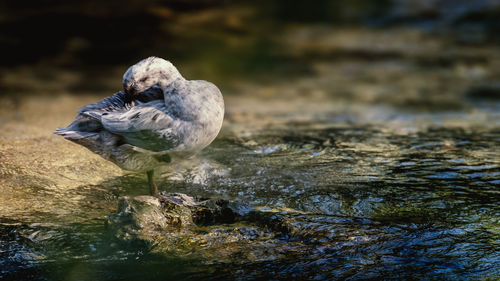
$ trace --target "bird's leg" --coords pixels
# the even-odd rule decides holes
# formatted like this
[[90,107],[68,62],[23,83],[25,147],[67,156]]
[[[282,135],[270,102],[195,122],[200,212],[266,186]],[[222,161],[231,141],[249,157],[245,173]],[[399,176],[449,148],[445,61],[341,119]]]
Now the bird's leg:
[[159,197],[157,185],[154,182],[153,176],[154,174],[154,170],[149,170],[151,171],[147,171],[147,174],[149,186],[150,195],[154,196],[155,197]]

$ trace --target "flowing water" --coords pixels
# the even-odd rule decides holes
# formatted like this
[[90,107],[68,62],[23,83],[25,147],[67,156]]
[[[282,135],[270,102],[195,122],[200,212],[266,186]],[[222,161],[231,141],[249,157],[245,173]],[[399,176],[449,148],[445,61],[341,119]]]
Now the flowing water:
[[[7,279],[60,280],[229,279],[241,280],[302,278],[317,279],[343,278],[351,280],[390,276],[395,279],[477,279],[498,277],[500,273],[499,185],[500,171],[498,115],[494,113],[400,114],[383,109],[378,110],[378,115],[365,109],[357,116],[322,114],[318,109],[312,119],[303,114],[301,120],[289,121],[298,109],[259,121],[266,112],[240,117],[229,110],[227,122],[221,135],[200,157],[164,172],[160,180],[160,190],[239,200],[254,206],[271,210],[293,221],[293,235],[275,233],[252,224],[204,227],[198,237],[181,237],[170,249],[150,249],[121,244],[104,228],[105,217],[115,210],[118,196],[143,194],[147,192],[145,176],[131,174],[121,175],[117,168],[82,148],[50,135],[51,120],[35,110],[42,105],[49,112],[59,112],[56,105],[81,102],[64,97],[49,101],[35,98],[22,104],[18,113],[28,116],[18,117],[3,127],[2,146],[1,245],[1,277]],[[241,101],[229,98],[228,107]],[[302,111],[313,110],[313,106]]]
[[[158,171],[159,190],[240,201],[289,221],[289,231],[281,232],[249,222],[198,227],[192,236],[181,230],[164,233],[170,243],[149,247],[127,244],[117,240],[105,225],[106,217],[116,210],[119,196],[147,194],[146,175],[127,174],[85,149],[52,134],[53,129],[69,124],[78,108],[109,94],[85,88],[76,95],[70,95],[72,87],[90,79],[71,71],[17,69],[3,73],[3,85],[19,91],[19,82],[30,89],[30,95],[13,95],[0,98],[0,280],[284,280],[288,279],[397,280],[495,280],[500,278],[500,88],[497,80],[500,73],[500,52],[495,45],[461,45],[452,40],[412,29],[390,28],[386,30],[355,28],[330,29],[323,26],[294,26],[286,29],[273,44],[286,61],[275,62],[269,75],[222,78],[224,74],[216,74],[226,101],[225,123],[219,137],[197,157]],[[121,65],[110,70],[109,81],[97,85],[119,85]],[[194,77],[203,61],[195,61],[178,67]]]

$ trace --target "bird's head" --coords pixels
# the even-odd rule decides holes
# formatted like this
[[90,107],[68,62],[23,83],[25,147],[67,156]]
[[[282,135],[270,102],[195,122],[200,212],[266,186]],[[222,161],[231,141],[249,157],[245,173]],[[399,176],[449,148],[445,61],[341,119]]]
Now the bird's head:
[[132,97],[138,95],[144,91],[155,85],[157,85],[164,89],[171,83],[177,79],[182,77],[181,75],[174,65],[168,61],[157,57],[151,57],[144,59],[130,67],[128,69],[123,76],[123,86],[125,93]]

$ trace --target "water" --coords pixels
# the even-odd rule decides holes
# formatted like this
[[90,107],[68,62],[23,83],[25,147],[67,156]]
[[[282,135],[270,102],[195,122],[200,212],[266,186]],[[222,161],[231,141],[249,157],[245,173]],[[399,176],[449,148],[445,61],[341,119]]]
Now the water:
[[[32,98],[19,108],[24,117],[5,126],[2,146],[4,189],[2,196],[1,245],[1,275],[3,279],[56,280],[137,280],[146,278],[159,279],[235,279],[239,280],[305,278],[318,280],[336,278],[352,280],[390,276],[395,279],[477,279],[499,276],[500,210],[498,206],[500,169],[498,147],[500,136],[497,123],[481,123],[485,115],[457,113],[441,115],[417,114],[407,115],[393,111],[390,118],[374,119],[373,106],[343,119],[357,119],[356,123],[342,121],[330,112],[315,111],[316,116],[301,115],[301,120],[289,121],[299,109],[268,116],[265,123],[251,115],[242,117],[229,110],[223,133],[200,157],[163,172],[160,182],[160,189],[243,201],[253,206],[271,210],[293,222],[290,234],[282,234],[251,224],[226,225],[201,228],[195,236],[187,237],[181,233],[171,233],[170,247],[153,249],[123,244],[116,240],[104,225],[105,217],[115,210],[118,196],[145,194],[147,189],[144,175],[121,175],[118,169],[87,151],[53,136],[35,121],[41,114],[32,110],[45,102],[45,98]],[[55,104],[66,103],[70,108],[81,99],[61,97],[51,102]],[[237,98],[228,97],[228,106],[242,102]],[[469,120],[460,126],[450,126],[463,117]],[[420,119],[430,120],[415,126]],[[70,115],[64,111],[55,114]]]
[[[105,225],[106,217],[117,209],[118,196],[147,194],[146,175],[127,174],[85,149],[51,134],[55,128],[67,125],[80,107],[112,93],[118,87],[125,65],[114,65],[87,73],[68,69],[45,68],[43,63],[36,66],[2,69],[1,86],[12,94],[0,98],[0,280],[283,280],[287,279],[340,280],[494,280],[500,278],[500,151],[500,90],[498,83],[500,50],[487,39],[492,26],[474,22],[482,30],[477,37],[464,31],[473,19],[463,16],[467,9],[428,20],[409,17],[409,26],[391,27],[391,21],[403,20],[411,5],[404,1],[380,21],[370,21],[372,29],[349,26],[332,27],[323,23],[329,16],[310,25],[300,21],[308,20],[291,11],[283,11],[283,17],[292,17],[300,22],[246,27],[227,19],[231,33],[218,37],[200,27],[200,38],[209,39],[210,44],[187,44],[197,56],[179,61],[178,67],[189,78],[215,80],[225,96],[227,112],[219,138],[196,158],[157,172],[160,190],[241,201],[288,221],[287,230],[282,232],[249,222],[199,227],[186,231],[179,229],[166,233],[154,247],[124,243],[116,239]],[[179,30],[176,39],[186,43],[195,40]],[[267,29],[277,33],[272,36],[254,37]],[[195,15],[189,12],[179,17],[188,23]],[[248,6],[234,12],[246,19]],[[439,29],[440,19],[446,23],[444,29]]]

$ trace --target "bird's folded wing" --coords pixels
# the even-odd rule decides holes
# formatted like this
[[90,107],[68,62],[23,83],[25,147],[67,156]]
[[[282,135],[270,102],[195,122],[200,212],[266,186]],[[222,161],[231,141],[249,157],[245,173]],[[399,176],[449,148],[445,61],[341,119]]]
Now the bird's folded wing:
[[138,104],[125,111],[110,112],[101,116],[101,121],[104,128],[112,133],[123,136],[129,143],[140,148],[155,151],[161,151],[173,148],[178,145],[181,137],[181,130],[179,130],[183,121],[175,119],[169,114],[167,109],[163,100],[155,100],[150,102]]
[[155,100],[150,102],[138,104],[125,111],[108,112],[103,114],[101,117],[102,123],[105,129],[115,133],[126,132],[134,132],[144,130],[158,130],[170,127],[174,120],[170,114],[169,116],[167,109],[163,100]]
[[107,111],[111,111],[119,109],[122,109],[126,107],[125,93],[121,91],[109,97],[107,97],[98,102],[89,104],[81,108],[77,111],[80,114],[87,112],[99,110]]
[[100,121],[103,115],[110,112],[119,111],[125,111],[137,104],[150,102],[157,100],[163,100],[163,92],[159,86],[154,85],[136,97],[131,101],[127,101],[126,94],[122,91],[115,94],[113,96],[107,97],[98,102],[87,105],[81,108],[77,111],[79,115],[81,115],[99,120]]

